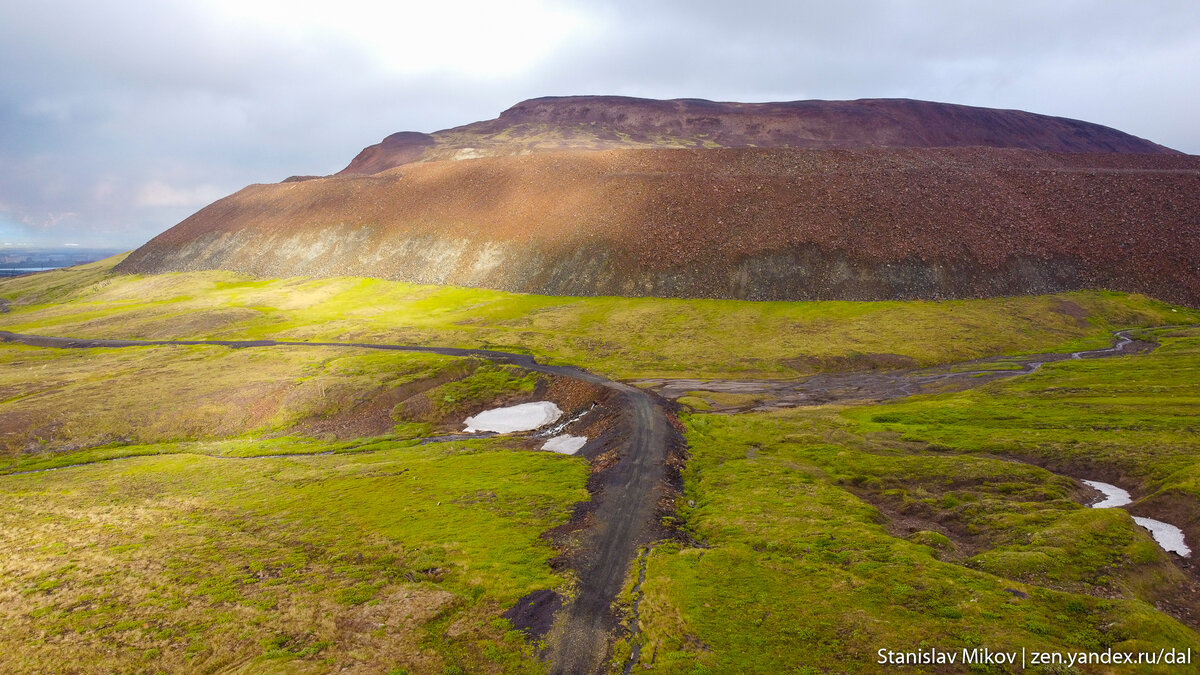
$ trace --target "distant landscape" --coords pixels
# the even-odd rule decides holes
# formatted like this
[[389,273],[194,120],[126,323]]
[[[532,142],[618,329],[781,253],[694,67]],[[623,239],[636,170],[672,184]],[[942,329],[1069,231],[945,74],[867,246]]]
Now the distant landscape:
[[50,247],[16,246],[0,246],[0,278],[90,263],[110,257],[123,250],[114,248]]
[[1043,672],[1119,672],[1087,655],[1134,654],[1134,672],[1184,672],[1173,661],[1200,651],[1200,303],[1200,160],[1110,128],[1030,113],[902,100],[744,104],[592,97],[527,100],[494,119],[427,135],[404,131],[362,151],[340,174],[250,186],[210,205],[133,251],[0,281],[0,602],[0,669],[13,672],[748,673],[1021,672],[1030,654],[1048,655]]

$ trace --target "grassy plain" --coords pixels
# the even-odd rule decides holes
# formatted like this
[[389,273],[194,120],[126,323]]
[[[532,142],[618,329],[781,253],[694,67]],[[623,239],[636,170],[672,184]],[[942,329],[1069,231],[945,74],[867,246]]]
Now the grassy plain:
[[[415,446],[411,439],[476,405],[533,391],[537,377],[482,362],[429,355],[322,348],[144,347],[114,350],[50,350],[3,344],[0,348],[0,492],[0,670],[53,672],[66,662],[81,672],[537,672],[544,667],[499,614],[531,589],[570,588],[570,579],[550,568],[551,548],[539,535],[563,522],[585,492],[589,467],[582,459],[525,451],[498,439]],[[960,393],[915,398],[892,404],[733,415],[684,415],[691,452],[677,518],[696,543],[665,542],[648,553],[640,609],[643,665],[657,672],[879,672],[878,648],[1200,649],[1198,633],[1155,608],[1192,582],[1121,510],[1088,510],[1079,484],[1046,469],[1131,487],[1143,508],[1188,528],[1200,521],[1200,333],[1173,330],[1151,355],[1049,364],[1033,374]],[[619,377],[785,377],[822,370],[932,364],[1007,354],[1103,347],[1116,328],[1200,322],[1200,313],[1137,296],[1095,291],[1026,298],[938,302],[800,303],[546,297],[358,279],[258,280],[215,271],[143,277],[111,275],[111,262],[0,282],[0,330],[76,337],[370,341],[509,349]],[[730,396],[696,391],[695,406],[732,403]],[[428,403],[417,416],[400,404],[415,395]]]
[[0,661],[5,672],[327,672],[348,668],[363,672],[525,672],[541,670],[522,635],[511,631],[498,614],[527,592],[565,583],[546,563],[555,552],[538,535],[565,520],[573,503],[585,499],[586,463],[573,458],[509,449],[500,440],[387,448],[350,455],[236,458],[181,454],[132,458],[35,474],[5,476],[0,484]]
[[[223,347],[164,346],[129,349],[61,350],[5,345],[0,354],[0,470],[11,462],[101,446],[211,440],[250,435],[283,434],[305,423],[350,415],[376,397],[406,385],[415,386],[445,373],[468,374],[462,361],[436,355],[321,348],[231,350]],[[389,410],[384,410],[377,434],[389,433]]]
[[[7,672],[333,672],[541,672],[532,647],[499,614],[531,590],[570,587],[570,579],[549,567],[554,552],[540,535],[565,521],[576,502],[587,500],[588,464],[579,458],[530,451],[501,439],[417,445],[414,439],[493,401],[532,394],[539,376],[480,360],[401,352],[315,347],[233,349],[208,346],[160,346],[111,349],[48,349],[0,344],[0,548],[0,670]],[[407,414],[413,400],[421,403],[419,417]]]
[[581,365],[612,377],[786,377],[818,371],[902,364],[927,365],[1005,354],[1060,351],[1107,346],[1111,330],[1122,327],[1200,322],[1200,312],[1170,306],[1141,296],[1093,291],[1044,296],[972,300],[895,302],[763,302],[600,297],[586,298],[525,295],[469,288],[422,286],[363,278],[258,280],[222,271],[141,276],[112,275],[109,271],[115,260],[0,283],[0,297],[9,300],[10,312],[0,315],[0,330],[78,337],[256,339],[401,342],[525,351],[549,361]]

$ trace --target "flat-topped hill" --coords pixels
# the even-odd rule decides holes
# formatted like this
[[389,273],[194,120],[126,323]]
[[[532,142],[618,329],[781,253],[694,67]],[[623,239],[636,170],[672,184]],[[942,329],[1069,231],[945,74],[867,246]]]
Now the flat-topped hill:
[[225,269],[272,277],[355,275],[550,294],[803,299],[947,298],[1025,294],[1094,287],[1134,291],[1197,306],[1200,300],[1200,157],[1177,154],[1087,154],[973,147],[941,149],[795,149],[571,150],[460,161],[421,161],[369,175],[348,175],[250,187],[208,206],[131,254],[118,268],[128,272]]
[[868,99],[849,101],[801,101],[770,103],[728,103],[695,99],[657,100],[610,96],[543,97],[519,103],[493,119],[433,133],[401,132],[363,150],[341,174],[370,174],[412,162],[522,154],[568,149],[670,148],[786,148],[957,147],[973,146],[1066,152],[1173,153],[1170,149],[1111,128],[1087,122],[1025,112],[903,99]]

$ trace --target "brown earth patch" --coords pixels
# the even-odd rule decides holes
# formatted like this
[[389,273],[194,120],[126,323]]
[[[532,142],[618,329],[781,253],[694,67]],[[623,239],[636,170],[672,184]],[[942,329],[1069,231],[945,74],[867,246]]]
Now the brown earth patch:
[[447,427],[452,423],[435,416],[435,409],[427,393],[442,385],[468,376],[479,364],[467,361],[455,363],[440,371],[433,377],[405,383],[395,387],[379,386],[355,398],[351,404],[330,416],[314,415],[297,423],[287,434],[296,433],[312,436],[332,435],[338,439],[345,440],[383,435],[392,431],[399,417],[414,420],[437,420]]
[[524,632],[533,640],[541,639],[550,629],[553,623],[554,615],[563,605],[563,598],[552,590],[536,590],[523,597],[514,605],[501,615],[510,621],[515,628]]
[[861,371],[868,370],[884,370],[914,368],[918,365],[916,360],[909,356],[887,353],[866,353],[852,352],[846,355],[826,356],[817,356],[807,355],[781,361],[787,366],[800,373]]
[[1089,314],[1087,310],[1076,303],[1068,300],[1058,299],[1051,306],[1051,311],[1073,318],[1079,326],[1086,325]]
[[355,653],[374,654],[388,654],[402,658],[406,665],[424,671],[440,670],[443,664],[439,654],[421,645],[421,627],[455,604],[457,596],[445,591],[419,588],[405,588],[373,602],[356,606],[333,618],[338,631],[338,648],[351,656],[349,663],[339,669],[343,672],[378,672],[379,663],[356,663],[353,658]]
[[[1126,509],[1135,515],[1151,518],[1174,525],[1184,532],[1185,542],[1193,551],[1193,556],[1200,555],[1200,500],[1193,494],[1177,490],[1166,490],[1157,492],[1137,500]],[[1195,564],[1192,558],[1175,557],[1177,564],[1200,582],[1200,567]]]
[[977,554],[993,548],[995,544],[987,536],[971,532],[949,512],[937,509],[918,500],[904,500],[858,486],[845,485],[841,486],[860,499],[878,509],[883,516],[882,522],[891,536],[911,541],[917,533],[925,531],[935,532],[945,536],[953,543],[950,548],[936,549],[939,559],[955,562],[961,562]]

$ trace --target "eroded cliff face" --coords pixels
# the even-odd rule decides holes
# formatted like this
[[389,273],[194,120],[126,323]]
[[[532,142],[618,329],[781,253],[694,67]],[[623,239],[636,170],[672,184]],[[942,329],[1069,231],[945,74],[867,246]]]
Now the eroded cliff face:
[[1137,155],[1056,153],[982,148],[874,150],[759,149],[569,151],[457,161],[411,163],[379,173],[252,186],[212,204],[131,254],[118,269],[138,273],[222,268],[262,276],[370,276],[420,283],[454,284],[524,292],[572,295],[641,295],[789,300],[981,297],[1100,287],[1139,292],[1190,305],[1200,305],[1200,158],[1176,154]]

